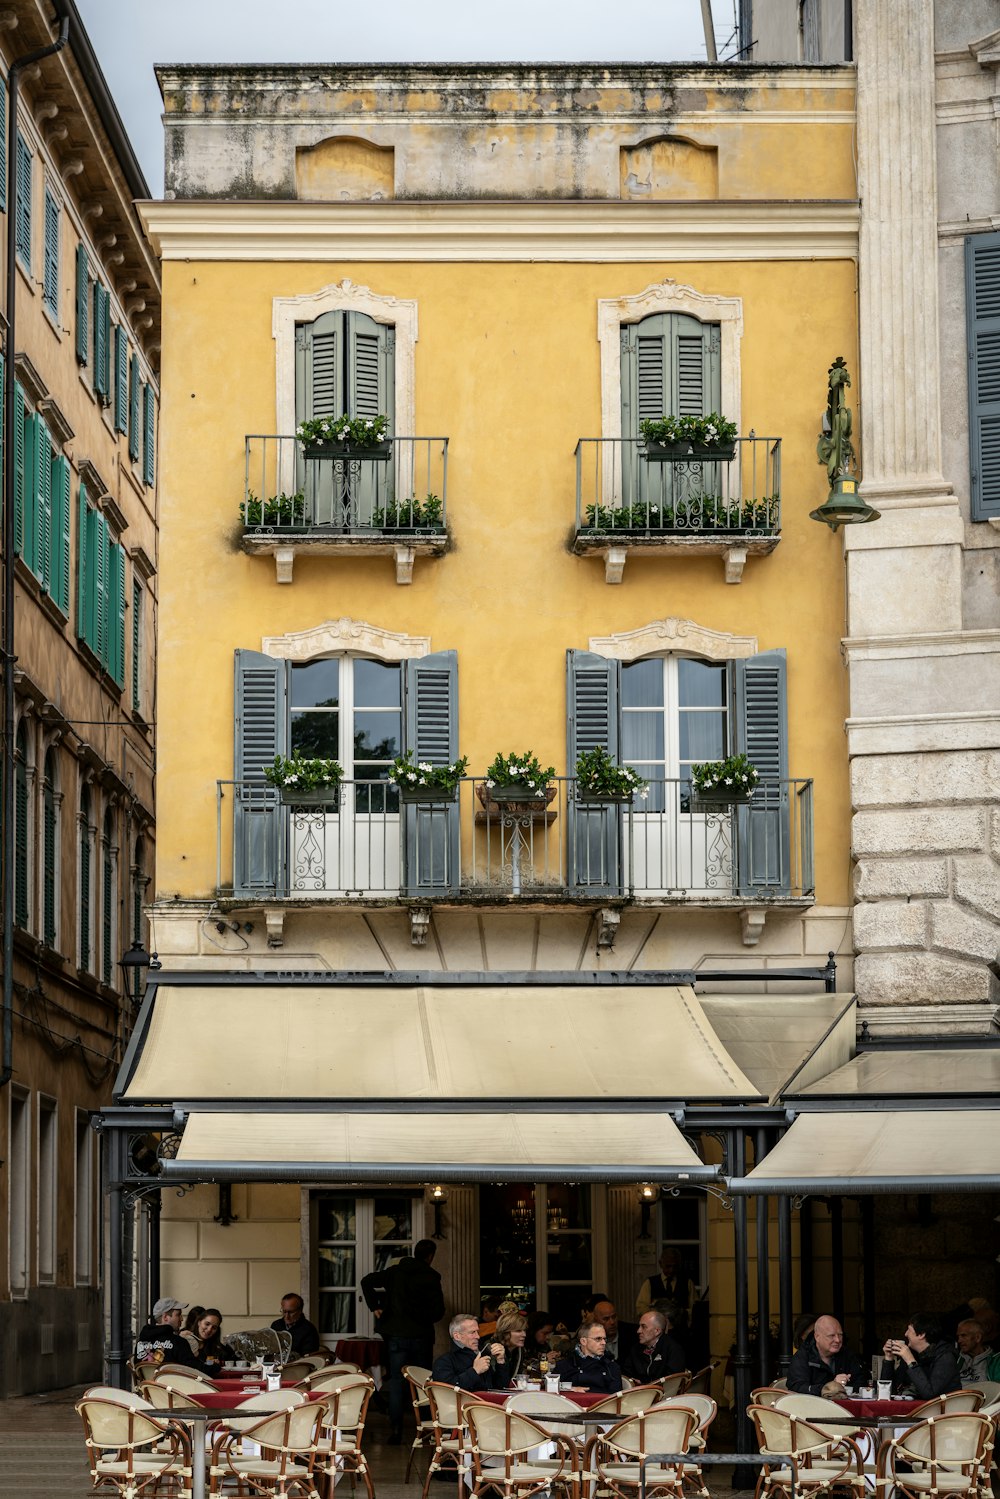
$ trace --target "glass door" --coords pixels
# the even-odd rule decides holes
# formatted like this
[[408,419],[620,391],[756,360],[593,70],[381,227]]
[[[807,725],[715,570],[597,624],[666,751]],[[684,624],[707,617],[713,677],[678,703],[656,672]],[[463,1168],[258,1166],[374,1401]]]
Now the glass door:
[[602,1246],[602,1197],[588,1185],[538,1184],[481,1185],[479,1192],[480,1297],[493,1293],[505,1294],[530,1310],[544,1309],[573,1329],[579,1324],[582,1305],[594,1290],[595,1260]]
[[414,1244],[423,1234],[423,1198],[389,1191],[384,1194],[361,1196],[344,1193],[320,1193],[315,1195],[316,1289],[317,1325],[325,1345],[333,1348],[339,1339],[378,1336],[377,1320],[365,1302],[361,1290],[362,1277],[374,1271],[380,1271],[411,1252]]

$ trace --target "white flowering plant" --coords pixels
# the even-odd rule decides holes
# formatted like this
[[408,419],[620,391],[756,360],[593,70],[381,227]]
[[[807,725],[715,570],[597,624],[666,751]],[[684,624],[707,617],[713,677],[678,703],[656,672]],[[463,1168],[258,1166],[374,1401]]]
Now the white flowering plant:
[[527,751],[522,753],[497,754],[485,771],[485,787],[489,790],[511,786],[525,787],[529,795],[540,799],[545,798],[549,785],[556,773],[553,766],[543,768],[535,755]]
[[760,779],[760,773],[743,753],[729,756],[720,761],[693,765],[690,770],[690,778],[697,792],[708,794],[727,793],[737,796],[752,794]]
[[645,442],[662,445],[687,444],[703,447],[728,445],[736,439],[738,429],[736,423],[726,419],[715,411],[703,416],[668,416],[661,419],[642,419],[639,424],[641,435]]
[[455,761],[445,764],[432,764],[426,761],[414,762],[410,751],[393,761],[389,771],[389,780],[404,790],[426,789],[452,792],[464,775],[468,761],[464,756]]
[[634,768],[617,764],[603,746],[579,754],[575,770],[578,794],[585,800],[587,796],[616,797],[647,796],[647,782]]
[[344,414],[337,417],[321,416],[301,421],[296,430],[296,436],[307,448],[325,444],[347,444],[361,449],[377,447],[385,442],[389,418],[383,414],[372,417],[351,417]]
[[276,755],[272,764],[263,767],[264,777],[268,784],[277,788],[304,791],[322,790],[326,789],[335,790],[339,788],[344,774],[343,766],[336,759],[292,757],[288,758]]

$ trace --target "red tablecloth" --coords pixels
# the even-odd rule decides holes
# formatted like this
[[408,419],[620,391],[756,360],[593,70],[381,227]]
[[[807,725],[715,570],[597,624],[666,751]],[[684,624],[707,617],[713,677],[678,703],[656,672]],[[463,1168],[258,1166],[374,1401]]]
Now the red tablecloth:
[[380,1339],[346,1339],[338,1341],[335,1347],[336,1360],[356,1364],[363,1370],[381,1367],[386,1344]]
[[873,1399],[839,1398],[836,1403],[844,1407],[847,1413],[866,1421],[876,1421],[889,1418],[908,1418],[920,1402],[900,1399],[891,1399],[885,1400]]
[[[559,1393],[565,1396],[582,1409],[586,1409],[608,1398],[607,1394],[585,1391],[564,1390]],[[512,1394],[519,1393],[514,1388],[480,1392],[475,1392],[478,1398],[485,1400],[493,1404],[502,1405]]]
[[[207,1410],[229,1410],[237,1408],[253,1396],[264,1393],[261,1387],[255,1384],[248,1387],[236,1382],[229,1381],[219,1383],[219,1388],[202,1392],[186,1392],[195,1403]],[[324,1392],[309,1392],[308,1397],[310,1401],[322,1400]]]

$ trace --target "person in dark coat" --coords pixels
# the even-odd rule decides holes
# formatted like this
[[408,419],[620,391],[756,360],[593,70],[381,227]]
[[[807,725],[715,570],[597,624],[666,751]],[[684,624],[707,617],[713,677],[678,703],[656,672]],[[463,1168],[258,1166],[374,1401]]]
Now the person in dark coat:
[[320,1352],[321,1341],[318,1329],[304,1314],[304,1300],[298,1293],[285,1293],[280,1302],[281,1315],[270,1324],[271,1330],[288,1332],[291,1337],[291,1354],[296,1358]]
[[508,1383],[504,1347],[496,1341],[483,1350],[479,1349],[479,1326],[477,1318],[472,1313],[460,1313],[451,1319],[449,1331],[452,1342],[448,1351],[438,1356],[432,1367],[432,1381],[453,1385],[470,1393],[502,1388]]
[[883,1367],[883,1379],[891,1379],[895,1387],[914,1394],[923,1400],[962,1389],[961,1377],[953,1347],[946,1341],[940,1321],[934,1316],[924,1313],[913,1313],[903,1339],[887,1339],[883,1349],[887,1362]]
[[684,1350],[670,1334],[670,1322],[664,1313],[651,1309],[641,1316],[638,1326],[638,1341],[621,1361],[622,1373],[638,1383],[647,1384],[669,1375],[682,1372],[687,1368]]
[[557,1371],[561,1380],[568,1380],[575,1387],[602,1394],[618,1393],[622,1387],[622,1375],[618,1363],[606,1354],[607,1333],[602,1323],[593,1320],[580,1327],[575,1348],[557,1363]]
[[806,1336],[792,1358],[787,1375],[787,1389],[792,1392],[834,1398],[843,1395],[845,1386],[860,1387],[867,1383],[868,1373],[857,1357],[845,1347],[842,1327],[835,1317],[824,1315],[817,1319],[812,1333]]
[[135,1361],[154,1361],[159,1364],[173,1364],[186,1365],[209,1374],[218,1374],[218,1362],[207,1363],[197,1359],[190,1344],[181,1334],[181,1325],[186,1305],[173,1298],[163,1296],[153,1306],[150,1320],[139,1332],[134,1351]]
[[606,1353],[621,1365],[625,1359],[639,1344],[636,1324],[620,1320],[614,1303],[606,1295],[600,1294],[590,1297],[584,1304],[582,1321],[598,1321],[604,1326],[607,1337]]
[[428,1369],[432,1365],[436,1322],[442,1318],[445,1310],[440,1274],[431,1267],[437,1245],[425,1238],[415,1245],[413,1252],[382,1271],[369,1274],[362,1279],[361,1288],[366,1302],[375,1313],[378,1331],[385,1341],[388,1357],[387,1395],[390,1430],[388,1445],[398,1445],[402,1439],[402,1427],[405,1404],[403,1368],[410,1363]]

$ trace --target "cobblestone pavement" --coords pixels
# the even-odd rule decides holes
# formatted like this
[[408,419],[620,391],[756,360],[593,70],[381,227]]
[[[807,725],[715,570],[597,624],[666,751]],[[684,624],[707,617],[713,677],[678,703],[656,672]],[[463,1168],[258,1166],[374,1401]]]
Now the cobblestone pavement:
[[[0,1499],[85,1499],[94,1493],[87,1468],[82,1428],[73,1405],[83,1392],[83,1386],[44,1394],[0,1400]],[[364,1446],[370,1462],[377,1499],[419,1499],[424,1469],[424,1459],[408,1485],[402,1485],[409,1444],[394,1448],[384,1444],[389,1431],[385,1417],[375,1412],[369,1419]],[[711,1493],[721,1499],[749,1499],[749,1491],[735,1490],[729,1486],[730,1469],[712,1469],[709,1478]],[[454,1487],[433,1484],[431,1498],[454,1499]],[[338,1491],[347,1499],[351,1490],[338,1484]],[[113,1491],[105,1487],[97,1493],[111,1495]],[[363,1484],[356,1491],[363,1498]]]

